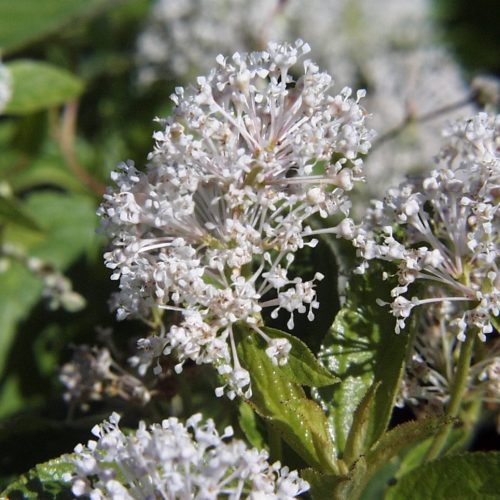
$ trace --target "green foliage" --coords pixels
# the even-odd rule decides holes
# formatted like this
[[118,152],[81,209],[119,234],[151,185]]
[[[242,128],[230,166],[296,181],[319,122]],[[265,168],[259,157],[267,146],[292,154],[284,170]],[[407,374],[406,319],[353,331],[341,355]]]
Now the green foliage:
[[0,494],[0,498],[7,498],[11,500],[15,500],[42,499],[40,498],[62,500],[74,498],[69,485],[63,481],[63,474],[73,472],[73,467],[66,455],[37,466],[26,474],[21,476],[18,480],[11,484]]
[[426,464],[413,470],[404,476],[393,486],[388,488],[385,499],[390,500],[397,500],[407,498],[414,500],[426,500],[430,498],[438,500],[450,499],[463,500],[476,500],[498,499],[500,490],[500,453],[496,452],[484,453],[466,453],[458,455],[452,455]]
[[319,499],[331,498],[341,500],[347,498],[354,500],[361,498],[366,487],[374,476],[402,452],[434,434],[447,424],[447,420],[443,418],[437,418],[405,423],[387,432],[368,450],[363,455],[359,455],[350,467],[348,473],[341,475],[323,475],[316,473],[309,473],[313,483],[313,497]]
[[97,8],[116,3],[112,0],[45,0],[41,2],[37,0],[0,0],[0,46],[5,53],[18,49],[75,21],[83,16],[88,16],[95,13]]
[[322,387],[331,385],[339,382],[339,379],[331,374],[318,360],[307,346],[298,338],[277,329],[267,327],[263,327],[263,331],[271,338],[284,338],[288,340],[292,346],[287,363],[280,368],[280,373],[294,383],[311,387]]
[[[329,419],[335,435],[335,444],[339,455],[344,453],[355,414],[363,421],[354,427],[362,426],[364,435],[362,448],[351,439],[349,455],[356,449],[356,453],[360,453],[374,443],[382,434],[388,425],[403,372],[404,364],[411,339],[408,332],[403,332],[399,335],[394,334],[394,320],[387,309],[376,304],[376,298],[389,297],[390,285],[381,283],[381,270],[373,270],[369,274],[353,278],[349,286],[346,303],[337,316],[333,325],[324,342],[325,348],[323,358],[325,364],[342,380],[340,384],[321,390],[322,397],[329,409]],[[370,400],[363,403],[365,409],[356,411],[366,394],[370,394]]]
[[446,425],[449,420],[443,417],[439,418],[430,418],[422,420],[406,422],[385,433],[367,452],[365,457],[369,474],[363,478],[364,484],[368,481],[369,477],[374,474],[394,457],[398,456],[407,449],[421,442],[427,438],[432,436]]
[[280,367],[274,366],[265,352],[266,344],[264,340],[252,331],[242,328],[238,336],[238,352],[241,362],[252,375],[252,387],[253,395],[249,403],[261,417],[268,421],[270,426],[304,459],[306,463],[320,470],[335,472],[337,468],[333,444],[330,438],[326,418],[321,409],[315,402],[307,398],[303,388],[298,383],[292,382]]
[[[5,362],[8,355],[10,347],[15,338],[16,328],[17,323],[27,315],[39,296],[41,289],[41,284],[24,267],[19,264],[13,264],[10,268],[2,274],[1,279],[2,285],[0,289],[0,373],[3,373]],[[5,407],[0,405],[2,412],[5,412]],[[7,388],[3,386],[3,391]],[[0,402],[2,397],[0,392]]]
[[[53,265],[58,269],[64,270],[80,256],[91,249],[96,243],[95,229],[96,225],[95,206],[87,197],[53,192],[41,192],[30,195],[23,206],[42,232],[34,232],[18,226],[9,226],[5,229],[4,236],[5,241],[30,251],[30,255],[40,258]],[[15,263],[2,274],[2,285],[0,289],[0,358],[0,373],[3,373],[10,346],[14,340],[18,322],[25,318],[40,296],[41,288],[40,281],[19,264]],[[5,397],[0,392],[0,401]]]
[[369,448],[371,435],[369,435],[370,427],[372,424],[371,419],[373,415],[375,398],[376,393],[380,386],[380,382],[371,386],[359,404],[353,416],[352,424],[347,439],[342,460],[348,465],[354,462]]
[[58,152],[53,144],[47,144],[38,154],[21,169],[17,169],[17,172],[10,171],[6,177],[10,185],[14,191],[24,191],[33,189],[40,185],[51,186],[71,192],[83,194],[88,193],[88,189],[74,174],[68,167],[60,152]]
[[5,197],[0,194],[0,224],[12,224],[20,226],[33,231],[39,231],[40,229],[38,225],[31,215],[27,213],[21,203],[11,197]]
[[4,113],[9,114],[27,114],[59,105],[76,98],[83,92],[84,86],[80,79],[68,72],[44,62],[24,60],[17,60],[6,65],[10,71],[13,81],[13,94],[6,107]]
[[305,479],[310,485],[310,494],[314,500],[334,500],[334,491],[339,483],[339,478],[342,476],[334,476],[336,475],[322,473],[316,470],[309,468],[301,471],[301,477]]
[[242,400],[239,406],[239,416],[238,420],[240,427],[244,433],[246,438],[251,445],[259,449],[265,448],[266,444],[263,436],[258,427],[258,422],[256,414],[250,405]]

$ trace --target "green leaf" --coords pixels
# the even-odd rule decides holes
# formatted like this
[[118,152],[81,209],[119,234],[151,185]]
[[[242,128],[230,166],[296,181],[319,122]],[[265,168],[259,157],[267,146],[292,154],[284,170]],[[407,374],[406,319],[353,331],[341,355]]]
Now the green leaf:
[[23,499],[57,498],[58,500],[71,499],[75,497],[71,492],[71,485],[63,481],[63,474],[74,472],[74,467],[69,461],[69,456],[63,456],[58,458],[37,466],[11,484],[0,494],[0,498],[8,498],[12,500]]
[[500,490],[500,452],[491,452],[489,453],[466,453],[459,455],[452,455],[426,464],[413,470],[398,481],[395,485],[388,488],[386,494],[386,500],[397,500],[408,498],[415,500],[427,500],[431,498],[435,500],[445,499],[462,500],[476,500],[498,499]]
[[365,455],[368,470],[371,476],[380,468],[386,464],[389,460],[398,455],[408,448],[422,442],[435,434],[450,422],[450,418],[440,417],[438,418],[432,418],[404,423],[385,433],[369,451]]
[[[84,196],[70,195],[48,192],[33,193],[27,199],[23,207],[43,231],[43,236],[36,234],[21,227],[10,226],[6,228],[4,236],[6,242],[26,248],[29,254],[46,260],[60,270],[67,268],[76,258],[96,244],[95,230],[97,219],[93,202]],[[0,373],[3,373],[5,361],[8,355],[10,346],[15,335],[17,323],[26,317],[30,309],[40,297],[41,283],[20,264],[15,263],[1,275],[0,300]]]
[[[401,477],[422,464],[429,449],[432,443],[432,438],[428,438],[423,441],[420,441],[405,453],[400,462],[396,475],[397,478]],[[463,450],[470,437],[471,432],[465,425],[452,430],[449,435],[444,453],[455,453]]]
[[374,384],[381,383],[370,405],[370,416],[365,415],[364,440],[366,448],[372,445],[384,432],[389,422],[402,376],[407,352],[411,344],[410,332],[406,332],[396,335],[394,331],[394,319],[386,308],[377,305],[376,298],[389,298],[391,285],[381,280],[381,271],[375,269],[366,275],[353,277],[348,288],[346,303],[337,316],[331,329],[324,341],[324,347],[319,357],[332,373],[341,378],[342,382],[330,388],[319,389],[322,399],[327,406],[338,454],[343,454],[356,410],[367,393]]
[[18,242],[29,250],[30,255],[38,257],[52,264],[58,269],[62,270],[74,261],[77,257],[97,243],[97,238],[95,232],[97,224],[96,208],[93,200],[85,196],[73,194],[66,194],[46,191],[48,192],[37,192],[28,197],[24,206],[44,232],[44,238],[33,239],[30,233],[20,229],[9,228],[5,233],[5,240],[14,243]]
[[310,487],[309,493],[314,500],[329,500],[334,498],[334,492],[339,482],[343,480],[345,476],[340,476],[325,474],[309,468],[301,471],[300,476],[309,483]]
[[4,111],[5,114],[17,114],[22,115],[57,106],[76,98],[84,91],[83,81],[67,71],[44,62],[24,60],[19,60],[6,64],[11,73],[13,81],[13,94]]
[[8,179],[13,190],[17,192],[29,190],[41,185],[46,186],[51,185],[66,190],[83,194],[89,191],[85,185],[69,170],[67,165],[63,158],[58,154],[54,152],[42,153],[38,155],[27,165],[23,169],[19,169],[15,174],[13,171]]
[[292,382],[282,372],[281,367],[274,366],[265,352],[267,344],[261,337],[245,327],[241,327],[237,332],[238,342],[238,354],[241,362],[251,374],[253,396],[249,403],[259,415],[268,421],[270,426],[311,466],[327,472],[335,472],[337,468],[333,444],[330,437],[326,418],[319,406],[313,401],[307,398],[302,387]]
[[343,459],[347,466],[353,463],[365,450],[369,448],[368,437],[368,433],[370,425],[370,418],[372,414],[375,396],[377,391],[380,386],[380,382],[371,386],[361,401],[354,414],[352,424],[346,443]]
[[79,17],[89,16],[97,13],[100,7],[116,5],[117,1],[105,0],[42,0],[0,0],[0,47],[4,53],[18,49],[50,33],[55,32],[63,26],[73,22]]
[[239,417],[238,419],[240,427],[244,433],[249,443],[254,447],[259,449],[263,449],[267,446],[264,439],[258,428],[258,424],[255,412],[250,405],[243,401],[239,404]]
[[[355,500],[362,497],[367,484],[374,488],[373,479],[377,473],[385,468],[384,479],[387,479],[388,472],[395,472],[396,468],[391,464],[391,460],[406,449],[434,434],[448,422],[444,417],[422,421],[416,421],[403,424],[384,434],[380,440],[364,455],[360,456],[351,466],[347,474],[341,475],[323,475],[309,472],[304,478],[312,483],[313,498],[329,498],[342,500],[346,499]],[[414,497],[401,497],[405,499]],[[377,488],[381,488],[380,483]]]
[[[13,263],[7,271],[3,272],[0,276],[1,283],[0,290],[0,374],[3,374],[4,370],[5,362],[9,354],[9,350],[15,336],[17,323],[26,317],[29,311],[34,305],[39,297],[41,292],[42,286],[39,280],[37,279],[19,263]],[[2,402],[4,392],[8,393],[8,385],[3,385],[0,394],[0,403]],[[0,408],[5,412],[5,404],[0,404]],[[12,398],[10,396],[7,401],[9,404]]]
[[0,195],[0,223],[13,224],[18,225],[30,230],[36,231],[40,231],[40,228],[36,221],[25,211],[21,203],[13,198],[4,197]]
[[280,330],[268,327],[263,327],[262,329],[270,338],[286,338],[290,343],[292,347],[289,354],[288,363],[282,366],[280,372],[291,381],[301,385],[312,387],[321,387],[331,385],[341,381],[321,364],[311,351],[306,344],[296,337]]

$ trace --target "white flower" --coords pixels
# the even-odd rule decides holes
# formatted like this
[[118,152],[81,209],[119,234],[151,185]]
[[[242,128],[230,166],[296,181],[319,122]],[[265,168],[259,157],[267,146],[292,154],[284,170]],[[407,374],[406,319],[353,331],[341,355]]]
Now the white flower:
[[65,479],[72,482],[72,492],[76,496],[88,495],[92,498],[111,499],[115,500],[144,498],[183,499],[213,499],[222,497],[237,498],[293,499],[309,489],[308,483],[299,478],[298,473],[281,466],[279,462],[269,465],[267,452],[248,448],[243,441],[232,439],[233,431],[229,426],[220,436],[212,420],[202,421],[201,414],[192,415],[185,425],[173,417],[147,427],[143,421],[135,432],[124,434],[118,426],[120,418],[115,412],[109,420],[91,430],[97,440],[91,440],[86,447],[80,444],[75,449],[76,457],[72,460],[76,470],[74,475],[66,474]]
[[[345,193],[362,175],[361,155],[368,151],[372,134],[365,126],[365,113],[358,103],[365,93],[359,91],[353,99],[351,89],[345,88],[337,95],[330,95],[332,79],[309,60],[302,62],[303,74],[295,81],[290,71],[309,50],[308,45],[299,40],[294,45],[270,43],[266,51],[217,58],[217,67],[190,89],[177,88],[172,98],[176,106],[171,118],[160,120],[163,130],[154,134],[156,141],[146,173],[138,172],[131,163],[123,164],[113,176],[118,188],[109,191],[99,212],[103,219],[103,229],[113,240],[113,249],[105,255],[107,266],[113,270],[112,279],[120,280],[120,293],[115,300],[119,318],[134,316],[150,319],[156,309],[180,312],[181,322],[162,335],[164,354],[173,352],[179,359],[178,371],[186,360],[223,366],[218,372],[228,376],[228,394],[250,395],[249,379],[238,362],[233,333],[235,326],[245,324],[270,342],[259,327],[261,309],[273,307],[273,317],[282,308],[290,313],[289,329],[293,328],[294,313],[307,313],[311,321],[318,305],[314,283],[323,277],[319,274],[309,281],[287,275],[294,253],[303,246],[316,246],[315,234],[330,232],[340,237],[351,233],[351,221],[334,228],[313,231],[306,221],[317,212],[322,217],[345,214],[349,203]],[[274,345],[267,353],[279,364],[286,362],[288,349]],[[144,371],[153,360],[149,352],[133,360]],[[234,366],[235,374],[231,375],[228,366]]]
[[10,72],[0,59],[0,114],[2,113],[6,106],[12,95],[12,78]]
[[[393,289],[392,313],[397,319],[397,330],[404,327],[404,321],[414,306],[444,301],[456,303],[457,308],[450,324],[458,327],[458,339],[465,340],[465,329],[473,327],[483,341],[493,330],[490,317],[498,315],[500,300],[500,286],[498,269],[499,233],[498,191],[500,176],[500,117],[481,113],[469,120],[457,122],[445,130],[446,141],[438,157],[439,166],[423,179],[414,179],[401,184],[398,188],[389,190],[383,204],[377,204],[358,231],[352,242],[358,249],[358,254],[366,260],[379,259],[397,263],[399,285]],[[421,298],[413,297],[410,301],[402,296],[415,281],[433,286],[429,290],[440,290],[439,294]]]
[[309,40],[315,49],[314,57],[323,66],[343,76],[342,84],[353,84],[361,66],[375,54],[385,52],[395,47],[409,47],[429,38],[431,30],[430,16],[431,6],[428,0],[405,2],[397,0],[359,0],[355,4],[350,0],[308,0],[306,4],[301,0],[256,0],[249,2],[242,0],[185,0],[181,3],[174,0],[157,0],[153,5],[148,23],[139,37],[137,58],[141,79],[146,82],[168,78],[172,74],[178,77],[184,77],[193,71],[203,72],[209,69],[208,62],[220,52],[258,50],[267,44],[269,40],[287,41],[300,38]]

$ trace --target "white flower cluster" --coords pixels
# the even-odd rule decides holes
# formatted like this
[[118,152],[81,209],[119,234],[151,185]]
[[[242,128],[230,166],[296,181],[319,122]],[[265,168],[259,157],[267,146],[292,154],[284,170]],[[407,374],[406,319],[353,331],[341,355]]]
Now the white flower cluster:
[[194,72],[204,72],[210,69],[209,63],[218,53],[237,50],[249,51],[261,48],[270,40],[290,41],[298,38],[307,39],[314,47],[314,56],[324,68],[343,76],[342,84],[353,84],[359,75],[359,68],[371,59],[375,53],[389,52],[395,48],[413,47],[429,37],[431,33],[429,0],[403,2],[397,0],[309,0],[306,4],[301,0],[256,0],[250,3],[243,0],[156,0],[152,7],[149,21],[137,42],[137,61],[140,68],[141,79],[145,82],[172,77],[184,78]]
[[12,78],[10,72],[0,59],[0,114],[3,112],[6,106],[12,95]]
[[73,461],[77,472],[74,476],[66,475],[65,479],[72,482],[72,491],[75,496],[87,495],[93,500],[107,499],[122,500],[151,498],[164,499],[192,499],[205,500],[226,497],[236,500],[241,498],[260,499],[293,499],[309,489],[309,485],[299,477],[297,472],[281,466],[279,462],[269,465],[267,452],[248,448],[244,442],[236,439],[225,441],[233,435],[232,427],[227,427],[222,435],[218,433],[212,420],[202,421],[201,414],[192,415],[185,425],[174,418],[165,419],[161,424],[154,424],[148,427],[142,421],[135,432],[124,434],[118,426],[120,418],[115,412],[110,419],[92,430],[97,439],[89,441],[86,447],[80,444],[75,449],[76,457]]
[[[500,279],[498,271],[499,239],[499,215],[498,205],[500,173],[500,117],[481,113],[469,120],[457,122],[444,131],[445,143],[438,158],[438,167],[422,179],[410,180],[389,191],[384,201],[377,201],[353,240],[359,255],[365,259],[357,272],[363,272],[371,259],[379,259],[395,263],[398,267],[397,275],[399,283],[392,291],[391,313],[397,318],[396,333],[402,329],[413,308],[418,305],[440,302],[454,303],[456,309],[453,324],[458,330],[458,340],[464,340],[466,328],[473,328],[483,341],[493,329],[490,317],[499,315]],[[440,294],[423,292],[427,297],[407,299],[404,295],[413,283],[427,284],[427,292],[438,289]]]
[[244,0],[185,0],[181,3],[177,0],[157,0],[152,7],[148,24],[138,38],[136,59],[139,67],[139,79],[142,84],[147,84],[157,80],[164,80],[167,75],[184,78],[208,71],[214,58],[220,53],[231,51],[246,51],[259,49],[267,44],[268,36],[264,31],[278,9],[278,2],[274,0],[255,0],[251,2]]
[[142,404],[148,403],[151,398],[151,394],[141,381],[122,369],[118,363],[113,359],[110,351],[106,348],[91,347],[87,345],[80,345],[75,350],[72,360],[62,366],[59,375],[59,381],[67,388],[63,396],[65,401],[74,405],[78,404],[83,410],[87,410],[91,402],[100,401],[106,398],[119,397],[126,400],[138,402]]
[[387,187],[387,177],[396,185],[403,181],[406,175],[417,174],[432,168],[431,159],[440,146],[441,129],[450,121],[473,115],[477,109],[472,103],[466,104],[472,93],[463,79],[458,66],[447,51],[437,46],[417,46],[406,50],[378,54],[365,64],[366,68],[364,72],[369,91],[366,106],[374,117],[373,126],[379,133],[380,142],[374,141],[374,147],[366,160],[365,168],[367,181],[361,194],[373,197],[382,197]]
[[[115,301],[119,318],[130,316],[150,317],[154,308],[181,313],[181,321],[159,337],[141,340],[143,351],[133,361],[144,371],[157,356],[174,351],[180,361],[175,370],[180,371],[188,358],[198,363],[213,363],[228,380],[228,395],[233,398],[237,392],[250,397],[249,373],[239,365],[232,327],[238,322],[246,324],[269,343],[268,354],[275,364],[286,363],[290,345],[286,340],[269,338],[260,327],[260,311],[270,306],[274,318],[282,308],[290,313],[289,328],[294,328],[294,313],[306,313],[311,320],[318,305],[313,282],[323,279],[319,273],[309,282],[288,274],[297,249],[316,245],[315,234],[326,231],[350,238],[353,225],[349,218],[333,228],[314,231],[305,221],[316,213],[323,217],[347,212],[349,204],[345,194],[362,175],[361,154],[368,152],[372,132],[365,127],[365,113],[359,104],[363,90],[353,99],[349,87],[336,96],[328,94],[333,80],[308,59],[303,62],[304,74],[295,81],[289,71],[310,49],[300,39],[294,45],[270,43],[266,51],[217,59],[218,67],[206,77],[199,77],[195,87],[187,91],[179,86],[172,98],[176,105],[172,118],[161,120],[164,129],[154,135],[156,142],[146,173],[138,172],[131,163],[123,164],[113,178],[119,188],[109,191],[100,210],[105,232],[113,238],[114,249],[105,255],[107,266],[113,269],[112,279],[120,280],[120,292]],[[215,392],[222,396],[223,387]]]
[[[401,407],[407,404],[417,407],[423,404],[434,413],[441,414],[450,397],[451,392],[455,379],[461,344],[449,327],[450,319],[456,312],[453,304],[445,302],[433,304],[426,309],[418,325],[415,339],[414,352],[406,367],[405,373],[397,403]],[[500,338],[495,338],[486,344],[481,344],[474,352],[474,359],[469,369],[468,374],[466,398],[477,393],[481,394],[481,401],[486,404],[500,404]]]
[[[150,21],[138,41],[138,65],[142,82],[172,78],[186,80],[196,71],[206,71],[210,62],[218,53],[239,50],[249,51],[262,48],[268,40],[290,41],[299,38],[307,40],[313,48],[312,57],[324,68],[337,76],[339,83],[354,88],[360,86],[367,88],[368,94],[365,106],[375,118],[373,126],[383,139],[366,159],[366,175],[368,180],[355,202],[361,206],[361,197],[383,197],[388,176],[392,176],[395,184],[401,182],[406,174],[432,167],[429,160],[439,147],[439,132],[446,120],[458,119],[477,112],[473,105],[465,105],[471,94],[463,79],[458,66],[451,56],[437,41],[440,37],[438,28],[432,19],[433,4],[431,0],[406,1],[391,0],[256,0],[247,3],[243,0],[157,0],[153,7]],[[401,127],[397,134],[391,133]]]

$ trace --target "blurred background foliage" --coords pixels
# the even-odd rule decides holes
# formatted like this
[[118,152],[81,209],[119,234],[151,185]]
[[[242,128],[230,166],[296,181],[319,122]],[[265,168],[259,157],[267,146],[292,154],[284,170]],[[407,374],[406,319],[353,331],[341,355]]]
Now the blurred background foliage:
[[[114,342],[130,356],[135,339],[145,334],[145,326],[132,321],[116,324],[107,302],[115,286],[102,262],[103,239],[96,232],[98,222],[95,212],[109,179],[110,173],[117,163],[130,158],[142,166],[150,149],[154,117],[167,115],[170,108],[169,96],[175,83],[160,82],[144,90],[138,86],[134,63],[135,42],[151,4],[150,0],[0,0],[0,52],[13,77],[13,96],[0,119],[0,242],[6,255],[0,256],[0,469],[2,473],[0,488],[12,477],[45,460],[71,450],[76,443],[88,439],[88,428],[124,403],[119,399],[96,404],[91,415],[77,411],[68,419],[69,408],[62,398],[63,388],[58,379],[58,370],[72,355],[72,345],[98,343],[97,327],[115,329]],[[469,73],[486,72],[500,75],[498,28],[500,4],[493,0],[437,0],[435,13],[445,29],[447,39]],[[220,425],[238,418],[233,407],[213,398],[211,392],[198,390],[198,386],[216,385],[209,370],[194,366],[187,371],[191,386],[174,378],[155,388],[161,398],[146,406],[127,407],[130,420],[175,412],[180,397],[188,414],[203,406],[205,415],[218,418]],[[44,281],[63,272],[72,282],[75,295],[63,295],[61,304],[49,304],[43,299]],[[328,328],[338,307],[337,303],[320,314],[314,329],[300,323],[299,333],[314,349]],[[323,273],[332,276],[322,287],[336,282],[336,265],[325,256]],[[315,339],[306,336],[317,327],[323,333]],[[301,260],[307,272],[307,254]]]

